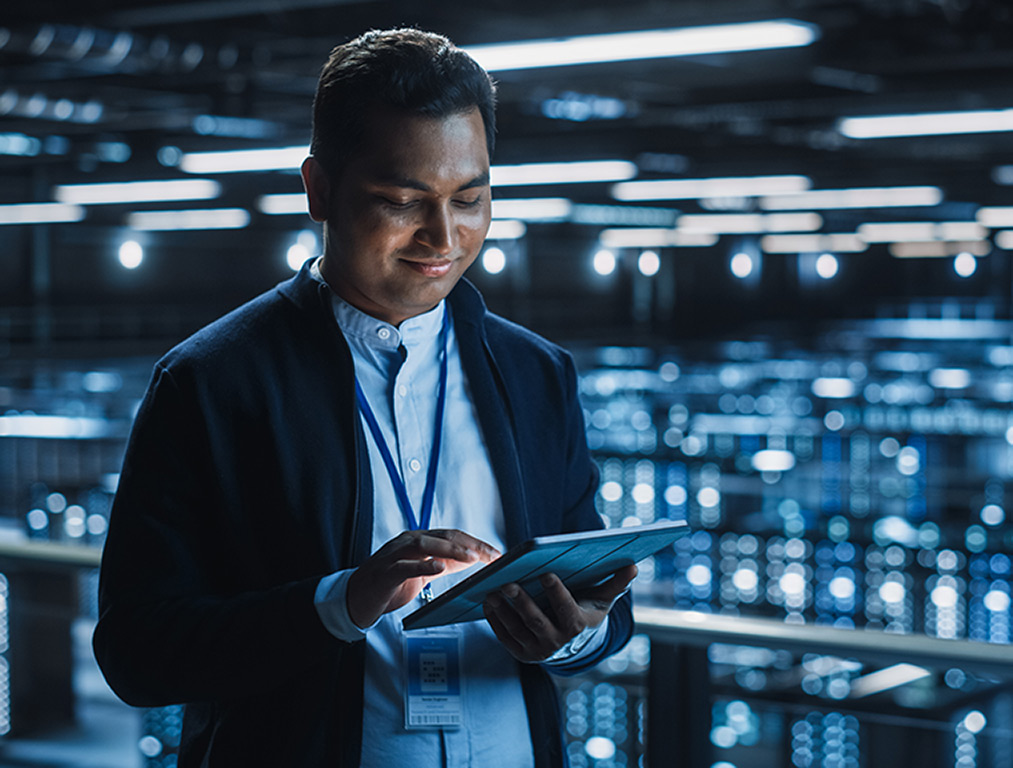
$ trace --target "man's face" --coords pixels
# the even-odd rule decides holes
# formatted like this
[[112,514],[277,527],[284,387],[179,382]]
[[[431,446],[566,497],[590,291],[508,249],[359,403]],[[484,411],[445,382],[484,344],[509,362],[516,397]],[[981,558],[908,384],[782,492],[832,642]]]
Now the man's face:
[[483,121],[477,109],[443,118],[430,118],[377,109],[366,119],[367,135],[363,148],[329,184],[326,206],[326,246],[321,273],[339,296],[366,313],[395,325],[410,317],[426,312],[447,296],[480,251],[490,223],[489,159]]

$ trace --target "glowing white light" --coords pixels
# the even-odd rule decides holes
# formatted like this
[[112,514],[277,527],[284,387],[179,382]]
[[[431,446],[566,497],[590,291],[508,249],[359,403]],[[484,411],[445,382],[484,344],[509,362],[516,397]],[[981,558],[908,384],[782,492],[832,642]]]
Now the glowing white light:
[[141,738],[138,744],[139,749],[145,756],[150,758],[155,757],[161,753],[163,746],[160,740],[153,736],[148,735]]
[[600,736],[592,736],[585,744],[585,750],[590,757],[596,760],[610,760],[615,754],[616,750],[615,743],[610,739]]
[[917,186],[915,187],[890,187],[820,190],[764,197],[761,201],[761,208],[768,210],[797,210],[814,209],[821,210],[836,209],[933,206],[937,205],[944,199],[941,188],[929,186]]
[[250,221],[250,213],[241,207],[220,209],[169,210],[159,211],[142,211],[127,214],[127,225],[133,229],[141,231],[208,230],[225,229],[238,229],[246,227]]
[[118,258],[122,266],[127,269],[135,269],[143,262],[143,247],[136,240],[127,240],[120,245],[118,252]]
[[730,269],[735,276],[741,279],[748,277],[753,271],[754,265],[753,260],[749,254],[742,252],[734,254],[730,262]]
[[184,172],[198,174],[209,174],[284,170],[297,171],[309,153],[308,147],[304,145],[290,147],[207,152],[184,153],[178,165]]
[[308,214],[308,199],[305,193],[293,193],[291,194],[279,194],[263,195],[258,198],[257,205],[260,211],[269,215],[281,215]]
[[666,503],[672,506],[679,506],[683,504],[687,501],[688,496],[685,488],[677,485],[671,485],[666,488],[664,495]]
[[781,577],[779,581],[780,589],[787,595],[800,595],[804,593],[806,584],[804,576],[796,572],[786,572]]
[[869,246],[854,233],[834,233],[832,234],[772,234],[763,236],[760,242],[761,250],[767,253],[780,253],[793,254],[829,251],[854,253],[866,251]]
[[811,387],[813,394],[819,397],[826,398],[849,398],[854,396],[856,389],[854,381],[848,378],[826,377],[820,377],[813,380]]
[[983,713],[974,709],[966,715],[962,722],[965,729],[971,733],[977,734],[983,730],[987,724],[987,720]]
[[48,525],[48,517],[45,511],[40,509],[32,509],[27,516],[27,522],[30,529],[37,531],[45,529]]
[[830,253],[823,253],[817,258],[815,266],[817,274],[822,278],[828,280],[836,276],[839,270],[839,263],[836,257]]
[[220,195],[221,185],[216,181],[199,179],[139,181],[132,182],[71,185],[62,185],[54,187],[53,192],[55,199],[62,203],[86,205],[99,204],[110,204],[214,199]]
[[623,489],[621,484],[615,481],[608,481],[603,483],[600,489],[600,493],[605,501],[612,502],[619,501],[623,495]]
[[85,216],[85,210],[82,206],[62,203],[19,203],[21,204],[0,205],[0,225],[38,224],[51,223],[68,223],[81,221]]
[[908,222],[874,222],[860,224],[857,229],[858,235],[867,243],[904,243],[966,240],[970,241],[983,240],[987,234],[987,230],[976,221]]
[[604,246],[612,248],[708,247],[718,242],[718,235],[710,233],[687,232],[683,230],[671,228],[634,228],[604,229],[599,235],[599,240]]
[[975,219],[982,225],[991,228],[1004,228],[1013,227],[1013,207],[983,207],[978,209]]
[[843,118],[838,123],[838,131],[845,136],[856,139],[870,139],[881,138],[1013,131],[1013,109],[989,110],[946,112]]
[[633,488],[631,494],[634,501],[639,504],[650,504],[654,502],[655,496],[654,488],[650,484],[644,483],[637,483]]
[[860,698],[895,688],[929,676],[933,674],[927,669],[906,663],[900,663],[871,673],[858,678],[852,682],[851,697]]
[[503,271],[506,265],[506,258],[505,254],[500,248],[494,247],[489,247],[482,253],[482,265],[484,270],[490,274],[498,274]]
[[809,189],[811,181],[808,177],[793,175],[737,177],[663,180],[632,181],[619,183],[613,186],[612,194],[616,199],[625,201],[648,200],[693,199],[724,197],[751,197],[804,191]]
[[958,601],[958,592],[951,586],[942,584],[935,587],[931,593],[931,600],[938,608],[951,608],[955,607]]
[[838,576],[831,580],[828,587],[832,596],[840,600],[849,600],[855,595],[855,583],[852,579],[842,576]]
[[1006,434],[1006,440],[1009,445],[1013,445],[1013,425],[1007,429]]
[[623,160],[595,160],[587,161],[536,163],[494,166],[490,169],[491,183],[494,187],[571,183],[594,183],[625,180],[635,177],[637,173],[637,167],[634,163]]
[[703,508],[712,508],[718,506],[721,497],[719,491],[713,487],[706,486],[701,488],[697,495],[697,501]]
[[751,462],[754,469],[758,471],[765,471],[782,472],[790,470],[795,466],[796,460],[794,454],[789,451],[770,449],[766,449],[756,452],[752,457]]
[[486,70],[491,71],[577,65],[581,64],[683,56],[803,46],[811,44],[819,35],[818,27],[785,18],[781,20],[614,33],[471,46],[464,49]]
[[306,261],[312,257],[310,250],[306,246],[301,243],[295,243],[288,248],[286,256],[287,265],[294,271],[298,271]]
[[899,451],[896,461],[898,471],[906,475],[912,475],[918,472],[920,468],[920,456],[918,450],[910,446],[906,446]]
[[501,199],[492,201],[492,219],[516,219],[526,221],[555,221],[564,220],[570,216],[574,205],[571,200],[564,198],[536,198],[532,199]]
[[97,514],[92,514],[87,517],[86,525],[88,533],[94,536],[99,536],[105,533],[107,529],[107,520],[103,515]]
[[999,613],[1003,613],[1009,610],[1011,603],[1010,595],[1008,593],[994,589],[988,592],[984,597],[983,602],[986,608],[990,611]]
[[900,603],[905,599],[907,591],[903,584],[897,581],[886,581],[879,587],[879,596],[884,602],[891,603]]
[[516,220],[497,220],[491,222],[487,235],[487,240],[516,240],[522,238],[526,233],[526,226],[524,222]]
[[756,572],[747,568],[739,568],[734,573],[732,579],[734,586],[741,591],[750,592],[756,590],[758,583],[758,577]]
[[644,275],[649,277],[657,274],[660,269],[660,256],[654,251],[647,250],[641,253],[638,259],[638,269]]
[[1001,524],[1005,518],[1005,512],[1003,508],[996,504],[987,504],[981,509],[980,514],[981,520],[986,524],[992,526]]
[[846,421],[842,413],[836,410],[830,410],[824,417],[824,424],[830,431],[838,431],[844,427]]
[[712,577],[711,570],[707,566],[700,564],[690,565],[686,572],[686,577],[690,584],[701,587],[710,584]]
[[593,268],[599,275],[606,276],[612,274],[615,270],[617,264],[615,254],[608,249],[603,249],[596,252],[593,258]]
[[740,234],[771,232],[808,232],[820,229],[824,223],[822,217],[815,213],[802,213],[756,214],[691,214],[680,216],[677,221],[678,230],[689,233]]
[[977,259],[970,253],[965,251],[960,253],[954,258],[953,267],[957,275],[963,278],[967,278],[971,276],[975,273],[977,266]]
[[106,437],[109,432],[110,425],[107,419],[25,414],[0,416],[0,437],[22,437],[84,439]]
[[928,375],[929,382],[932,386],[937,388],[962,389],[967,388],[971,382],[971,376],[970,371],[966,369],[948,368],[937,368],[930,371]]

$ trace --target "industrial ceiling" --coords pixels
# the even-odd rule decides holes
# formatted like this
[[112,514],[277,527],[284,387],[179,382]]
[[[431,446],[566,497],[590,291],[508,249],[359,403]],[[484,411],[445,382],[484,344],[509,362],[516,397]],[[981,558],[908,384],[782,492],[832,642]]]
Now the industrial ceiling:
[[[524,1],[410,3],[381,0],[230,0],[84,3],[40,0],[6,5],[0,16],[0,206],[58,201],[58,185],[194,178],[179,166],[186,153],[306,145],[316,75],[330,48],[370,28],[410,25],[442,32],[463,47],[505,42],[787,19],[803,22],[816,32],[813,43],[791,48],[494,71],[499,87],[499,138],[494,165],[612,159],[633,162],[637,180],[800,175],[813,190],[914,186],[939,188],[934,206],[822,210],[816,232],[853,234],[863,224],[901,221],[982,223],[979,208],[1013,205],[1013,134],[1001,128],[905,138],[853,138],[843,133],[841,120],[849,117],[970,111],[995,116],[1012,107],[1009,80],[1013,65],[1013,7],[1000,0],[646,0],[533,3]],[[106,314],[131,306],[136,325],[169,323],[166,338],[234,305],[288,275],[283,254],[294,233],[312,226],[306,216],[265,214],[262,196],[299,193],[299,178],[292,170],[203,175],[219,184],[216,198],[202,203],[89,205],[79,222],[0,226],[0,317],[13,341],[50,338],[54,329],[39,328],[39,313],[92,312],[94,337],[102,338]],[[560,184],[500,188],[497,198],[561,197],[600,216],[529,225],[525,276],[501,285],[476,276],[495,306],[522,316],[539,297],[583,295],[567,261],[595,244],[614,205],[670,210],[672,217],[703,214],[764,214],[761,197],[745,195],[622,203],[612,183]],[[248,211],[249,221],[239,230],[144,232],[147,265],[129,276],[116,262],[117,243],[130,235],[131,212],[200,206]],[[887,243],[877,241],[854,259],[848,290],[880,281],[876,301],[947,292],[918,260],[893,259]],[[986,226],[977,257],[991,256],[984,283],[950,291],[994,298],[1009,313],[1009,254],[994,245],[998,227]],[[707,268],[668,273],[681,292],[679,303],[723,301]],[[714,244],[670,258],[727,263],[727,252],[743,239],[722,234]],[[634,275],[614,297],[613,331],[621,332]],[[536,326],[564,328],[561,311],[534,317]]]

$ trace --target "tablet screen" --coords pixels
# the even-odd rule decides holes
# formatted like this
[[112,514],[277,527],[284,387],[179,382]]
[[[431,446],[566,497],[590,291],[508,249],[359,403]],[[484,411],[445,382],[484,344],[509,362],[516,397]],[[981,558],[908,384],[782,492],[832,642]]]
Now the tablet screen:
[[532,539],[516,547],[403,619],[404,629],[414,629],[484,619],[482,604],[487,594],[511,582],[519,583],[537,602],[543,592],[538,576],[554,572],[572,590],[591,586],[603,580],[623,566],[635,563],[669,546],[677,539],[690,531],[685,521],[664,521],[653,524],[549,536]]

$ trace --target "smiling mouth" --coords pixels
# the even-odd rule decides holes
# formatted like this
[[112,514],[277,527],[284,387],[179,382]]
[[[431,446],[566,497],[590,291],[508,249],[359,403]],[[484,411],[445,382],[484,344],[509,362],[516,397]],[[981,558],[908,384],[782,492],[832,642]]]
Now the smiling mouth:
[[401,260],[415,271],[426,277],[440,277],[446,275],[450,270],[453,264],[453,260],[425,261],[421,261]]

